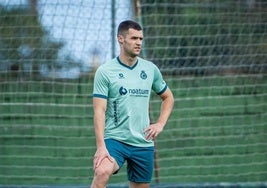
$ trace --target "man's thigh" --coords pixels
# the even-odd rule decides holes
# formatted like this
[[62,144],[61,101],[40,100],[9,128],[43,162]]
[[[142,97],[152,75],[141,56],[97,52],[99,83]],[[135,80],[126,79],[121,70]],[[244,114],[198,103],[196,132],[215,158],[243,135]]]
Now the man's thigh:
[[132,153],[129,159],[127,159],[127,163],[128,163],[127,167],[128,175],[128,180],[131,182],[137,183],[138,186],[141,183],[145,183],[143,184],[150,183],[151,181],[153,172],[154,162],[154,147],[132,147]]
[[110,155],[116,162],[118,168],[116,172],[115,170],[115,173],[122,167],[128,154],[127,149],[124,144],[118,141],[111,139],[106,139],[105,141],[106,147]]

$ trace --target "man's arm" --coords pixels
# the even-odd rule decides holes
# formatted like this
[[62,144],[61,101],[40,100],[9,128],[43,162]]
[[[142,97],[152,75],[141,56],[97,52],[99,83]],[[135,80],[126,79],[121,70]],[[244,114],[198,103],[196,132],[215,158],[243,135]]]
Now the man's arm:
[[174,98],[172,93],[170,89],[168,88],[164,93],[160,95],[162,102],[161,108],[161,112],[157,122],[158,123],[163,127],[165,126],[170,115],[172,111],[174,103]]
[[161,111],[158,119],[156,123],[152,124],[144,131],[146,134],[146,138],[147,140],[151,139],[155,139],[158,135],[163,129],[166,124],[171,113],[173,108],[174,102],[174,98],[172,93],[170,89],[168,87],[167,89],[164,93],[160,95],[161,101],[162,99]]
[[104,137],[105,119],[105,115],[107,103],[107,100],[105,99],[94,97],[93,99],[94,117],[94,127],[96,139],[96,144],[97,148],[100,147],[105,146],[104,141]]
[[107,157],[112,161],[112,160],[106,148],[104,140],[105,119],[105,115],[107,104],[107,100],[105,99],[94,97],[93,99],[94,117],[94,127],[96,140],[96,144],[97,150],[94,157],[94,168],[96,168],[99,166],[103,159]]

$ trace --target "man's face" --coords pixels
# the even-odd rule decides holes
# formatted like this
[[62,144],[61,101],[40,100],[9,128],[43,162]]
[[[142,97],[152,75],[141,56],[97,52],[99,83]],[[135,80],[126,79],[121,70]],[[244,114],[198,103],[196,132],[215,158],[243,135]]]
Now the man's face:
[[118,40],[122,45],[122,49],[123,47],[124,53],[125,53],[131,57],[135,57],[139,55],[141,51],[143,36],[142,30],[138,31],[130,28],[124,37],[120,35]]

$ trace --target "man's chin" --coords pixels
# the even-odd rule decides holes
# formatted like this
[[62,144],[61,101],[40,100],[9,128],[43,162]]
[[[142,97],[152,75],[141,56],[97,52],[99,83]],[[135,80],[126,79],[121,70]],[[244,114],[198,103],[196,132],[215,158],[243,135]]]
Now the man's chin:
[[142,51],[139,51],[134,53],[135,56],[139,56],[141,52]]
[[132,53],[131,56],[133,58],[137,57],[137,55],[138,57],[140,53]]

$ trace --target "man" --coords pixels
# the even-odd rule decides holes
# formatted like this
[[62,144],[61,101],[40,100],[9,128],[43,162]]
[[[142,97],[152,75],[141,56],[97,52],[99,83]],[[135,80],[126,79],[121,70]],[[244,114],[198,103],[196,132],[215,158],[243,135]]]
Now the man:
[[[94,116],[94,124],[96,139],[96,145],[97,149],[94,158],[94,176],[91,188],[102,188],[106,186],[111,175],[117,173],[126,160],[127,162],[127,171],[130,187],[135,188],[148,188],[152,179],[154,156],[154,140],[163,129],[171,113],[174,101],[172,93],[163,79],[159,70],[154,64],[139,57],[142,45],[143,35],[141,26],[137,23],[131,20],[127,20],[120,23],[118,30],[117,37],[120,47],[120,55],[109,62],[104,64],[98,68],[95,75],[93,96]],[[151,90],[157,93],[162,100],[161,112],[156,123],[150,125],[148,110]]]

